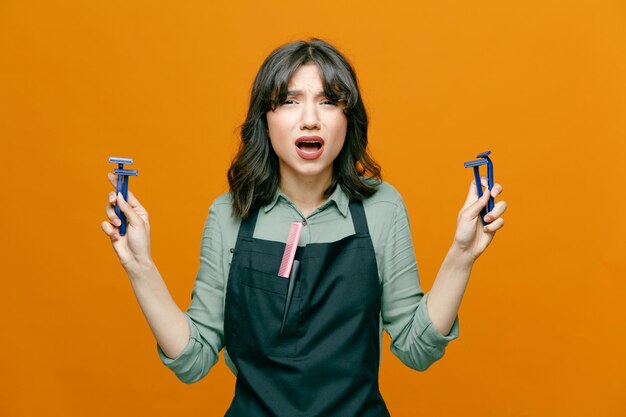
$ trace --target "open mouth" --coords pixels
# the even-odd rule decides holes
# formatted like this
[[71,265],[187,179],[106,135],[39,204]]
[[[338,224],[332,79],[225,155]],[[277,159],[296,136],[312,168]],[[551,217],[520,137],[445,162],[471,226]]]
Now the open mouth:
[[296,140],[296,151],[299,156],[304,159],[309,160],[314,160],[318,158],[322,155],[324,147],[324,139],[319,136],[302,136]]
[[301,142],[297,143],[297,147],[301,150],[305,152],[315,152],[322,148],[322,143],[318,141],[299,141]]

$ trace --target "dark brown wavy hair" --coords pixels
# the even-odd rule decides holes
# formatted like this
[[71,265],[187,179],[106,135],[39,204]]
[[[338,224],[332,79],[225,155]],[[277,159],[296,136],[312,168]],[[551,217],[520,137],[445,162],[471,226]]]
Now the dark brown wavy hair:
[[275,109],[286,97],[290,78],[299,67],[306,64],[318,65],[322,76],[325,96],[330,100],[343,103],[348,123],[344,146],[333,163],[333,179],[324,194],[329,197],[339,184],[350,199],[360,201],[374,194],[382,178],[380,167],[369,154],[367,148],[367,138],[368,119],[358,86],[356,75],[346,58],[333,46],[319,39],[313,38],[309,41],[295,41],[277,48],[265,59],[256,76],[252,89],[247,117],[241,128],[241,143],[228,171],[228,179],[233,200],[233,215],[246,218],[252,210],[270,203],[276,194],[280,178],[278,158],[273,149],[268,135],[266,113]]

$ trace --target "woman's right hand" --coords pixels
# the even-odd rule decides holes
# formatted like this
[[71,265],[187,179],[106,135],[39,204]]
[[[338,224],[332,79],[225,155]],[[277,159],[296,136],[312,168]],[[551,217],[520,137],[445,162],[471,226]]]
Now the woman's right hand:
[[[147,211],[130,191],[128,193],[128,202],[124,201],[121,193],[110,192],[108,196],[109,200],[105,210],[108,220],[101,223],[101,227],[104,232],[111,240],[112,245],[120,261],[123,268],[128,272],[139,269],[141,266],[149,265],[152,261],[150,254],[150,228]],[[120,236],[120,231],[121,221],[114,211],[117,204],[127,219],[127,224],[125,236]],[[117,176],[108,172],[108,178],[115,190],[117,182]]]

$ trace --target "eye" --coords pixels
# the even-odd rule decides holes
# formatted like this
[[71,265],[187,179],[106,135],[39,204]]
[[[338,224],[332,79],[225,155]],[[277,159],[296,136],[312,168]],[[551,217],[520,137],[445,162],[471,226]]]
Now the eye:
[[290,104],[294,104],[295,102],[295,100],[291,99],[287,99],[281,103],[283,104],[281,105]]
[[322,102],[322,104],[336,106],[338,103],[335,101],[327,99]]

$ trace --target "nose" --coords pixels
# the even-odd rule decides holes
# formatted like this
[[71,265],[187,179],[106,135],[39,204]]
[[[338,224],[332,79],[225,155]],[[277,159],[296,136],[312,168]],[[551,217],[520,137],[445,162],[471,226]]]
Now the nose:
[[318,109],[315,103],[307,102],[302,108],[302,113],[300,127],[302,130],[309,129],[320,129],[320,123]]

